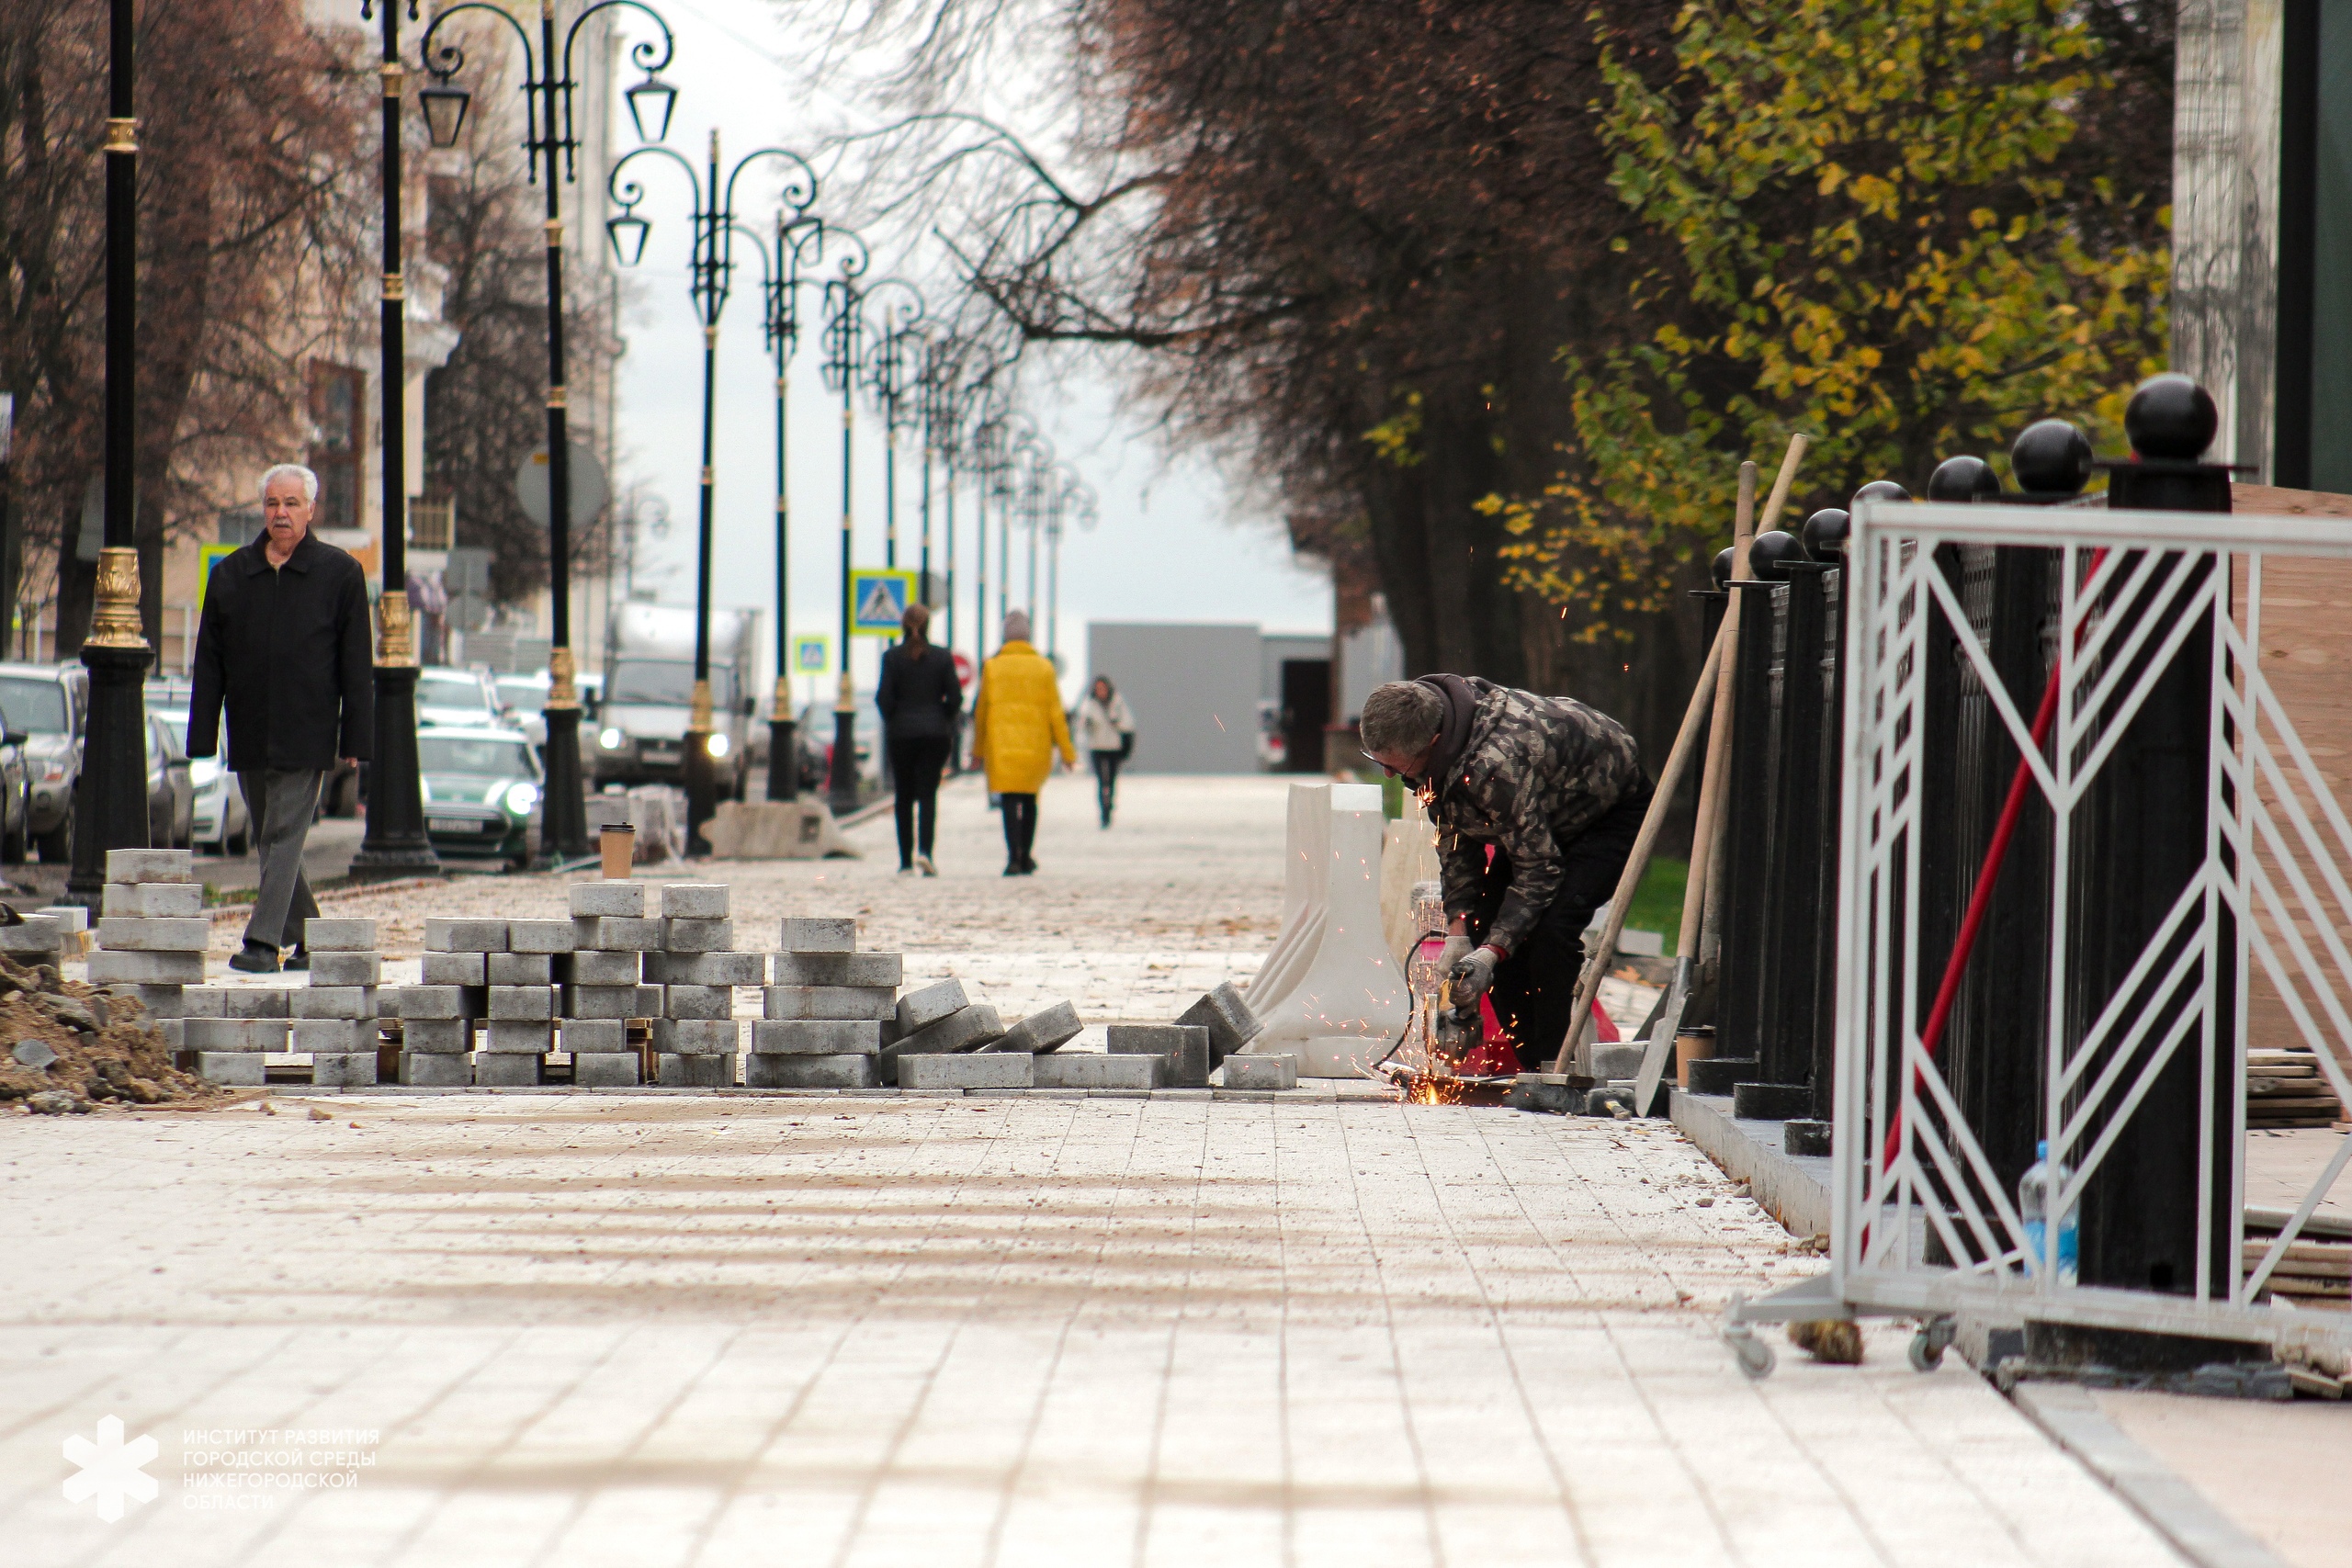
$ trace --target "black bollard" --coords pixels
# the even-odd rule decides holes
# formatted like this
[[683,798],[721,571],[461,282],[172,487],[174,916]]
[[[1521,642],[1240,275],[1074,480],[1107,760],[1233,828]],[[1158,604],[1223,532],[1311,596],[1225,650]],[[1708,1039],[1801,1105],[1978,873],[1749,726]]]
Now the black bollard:
[[1818,935],[1813,954],[1811,1066],[1812,1117],[1825,1124],[1834,1116],[1836,996],[1838,921],[1841,904],[1839,872],[1842,824],[1845,618],[1844,556],[1852,524],[1847,510],[1821,509],[1808,518],[1802,536],[1809,551],[1821,563],[1823,707],[1819,756],[1820,779],[1815,819],[1819,852],[1815,886]]
[[1773,647],[1779,602],[1786,590],[1765,575],[1803,547],[1791,536],[1777,530],[1759,535],[1749,544],[1750,579],[1725,584],[1730,592],[1745,594],[1734,657],[1731,752],[1725,777],[1724,863],[1713,874],[1723,876],[1722,920],[1715,1020],[1720,1056],[1756,1059],[1762,1044],[1766,937],[1770,928],[1770,855],[1773,824]]

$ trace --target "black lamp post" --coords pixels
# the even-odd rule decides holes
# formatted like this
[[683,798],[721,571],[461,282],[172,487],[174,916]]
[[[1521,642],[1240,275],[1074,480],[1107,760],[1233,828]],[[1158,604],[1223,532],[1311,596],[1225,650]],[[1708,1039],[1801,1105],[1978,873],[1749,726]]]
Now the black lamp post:
[[867,307],[876,319],[870,332],[872,349],[866,367],[868,388],[882,415],[885,437],[885,566],[895,570],[898,564],[898,521],[896,508],[897,455],[900,433],[914,413],[909,396],[918,377],[924,306],[920,292],[901,279],[887,279],[868,290]]
[[[709,672],[711,581],[714,546],[716,351],[721,317],[730,291],[734,240],[740,231],[734,219],[735,184],[748,167],[767,159],[780,160],[788,169],[782,202],[790,219],[797,219],[815,199],[818,180],[804,159],[780,148],[763,148],[744,155],[721,178],[718,132],[710,132],[706,169],[700,176],[688,160],[662,146],[646,146],[631,152],[614,165],[607,186],[623,210],[606,224],[616,256],[625,267],[640,258],[650,226],[633,210],[645,194],[638,182],[622,178],[631,162],[648,156],[668,159],[683,171],[693,197],[693,245],[689,291],[704,337],[695,671],[692,704],[681,754],[688,803],[688,853],[707,852],[701,833],[716,810],[716,767],[730,745],[726,732],[715,730]],[[729,702],[744,701],[746,694],[730,694]]]
[[449,18],[472,11],[493,17],[513,28],[525,57],[526,151],[533,181],[544,180],[548,382],[546,402],[549,464],[550,688],[546,709],[547,773],[541,861],[559,863],[588,853],[578,729],[581,714],[569,621],[571,493],[569,466],[560,186],[576,178],[577,139],[573,131],[573,51],[582,28],[594,15],[622,6],[642,13],[661,29],[661,41],[639,40],[630,48],[630,59],[648,74],[624,95],[640,139],[658,141],[665,135],[676,92],[657,76],[674,58],[674,39],[665,20],[642,0],[602,0],[585,6],[564,32],[559,50],[553,0],[541,0],[537,40],[503,9],[484,0],[466,0],[437,14],[424,36],[419,53],[434,82],[418,94],[431,140],[438,149],[456,145],[471,95],[452,84],[465,61],[456,42],[434,43]]
[[[379,364],[382,547],[374,678],[376,706],[372,760],[368,762],[366,834],[350,867],[354,877],[379,878],[434,874],[440,865],[428,840],[423,808],[415,706],[418,670],[405,587],[406,499],[404,279],[401,246],[402,174],[401,113],[404,73],[400,62],[399,0],[383,0],[380,17],[382,279],[379,326]],[[362,20],[373,17],[379,0],[362,0]],[[408,0],[409,18],[417,17],[416,0]]]
[[107,225],[103,542],[97,570],[92,626],[81,651],[90,685],[82,769],[77,781],[69,899],[96,908],[102,897],[106,851],[148,844],[142,678],[152,656],[141,625],[134,508],[136,421],[135,378],[137,170],[134,0],[111,0],[109,10],[110,95],[105,152]]

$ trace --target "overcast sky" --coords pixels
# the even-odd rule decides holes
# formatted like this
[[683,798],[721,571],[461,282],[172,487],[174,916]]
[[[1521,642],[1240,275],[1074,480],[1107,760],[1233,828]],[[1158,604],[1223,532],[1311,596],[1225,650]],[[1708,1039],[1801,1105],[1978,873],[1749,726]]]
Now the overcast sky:
[[[1329,631],[1331,609],[1327,577],[1294,565],[1276,525],[1228,491],[1211,462],[1171,453],[1117,409],[1118,389],[1103,367],[1076,359],[1039,361],[1027,406],[1057,448],[1102,496],[1099,527],[1065,538],[1060,589],[1061,651],[1080,660],[1089,619],[1256,621],[1271,631]],[[625,316],[618,418],[623,470],[667,504],[668,536],[649,542],[639,581],[666,601],[691,604],[699,458],[700,336],[687,297],[688,195],[665,168],[650,175],[641,214],[654,220],[635,307]],[[805,58],[765,0],[660,0],[679,39],[672,80],[681,89],[668,144],[697,163],[715,123],[727,163],[769,143],[804,150],[858,112],[854,105],[794,93],[784,61]],[[713,603],[773,611],[775,474],[772,363],[761,345],[757,260],[745,255],[720,333]],[[842,471],[840,402],[820,387],[813,332],[794,364],[790,412],[794,630],[836,633]],[[883,564],[884,456],[879,423],[860,408],[854,469],[857,564]],[[958,645],[972,647],[970,494],[958,500]],[[915,455],[902,448],[899,509],[901,566],[912,566],[919,548]],[[764,226],[774,209],[773,185],[752,185],[739,186],[739,217]],[[1026,596],[1026,544],[1014,536],[1014,604]],[[934,567],[944,562],[943,507],[934,506]],[[876,257],[876,275],[899,264],[899,257]]]

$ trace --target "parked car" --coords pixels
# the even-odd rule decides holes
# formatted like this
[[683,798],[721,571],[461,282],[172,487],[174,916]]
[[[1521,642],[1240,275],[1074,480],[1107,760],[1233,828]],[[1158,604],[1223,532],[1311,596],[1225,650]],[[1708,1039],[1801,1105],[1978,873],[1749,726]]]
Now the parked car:
[[149,843],[154,847],[187,848],[192,844],[195,792],[191,763],[177,732],[163,716],[151,711],[147,716],[146,773],[149,800]]
[[532,852],[534,830],[539,820],[543,777],[537,751],[522,733],[509,727],[420,728],[419,756],[428,839],[435,853],[445,858],[502,858],[515,866],[526,863]]
[[[147,712],[170,723],[180,750],[185,755],[192,680],[181,675],[152,675],[142,685]],[[322,782],[318,815],[348,818],[357,815],[361,790],[360,769],[337,765]],[[204,793],[203,780],[222,772],[222,758],[191,759],[192,773],[199,796]],[[227,840],[219,825],[226,820],[224,814],[215,811],[212,818],[217,827],[209,836],[199,829],[195,841],[220,849]],[[239,820],[244,819],[241,793],[231,777],[225,786],[227,796],[236,799]],[[201,802],[195,810],[199,824],[207,814]],[[240,847],[225,852],[243,854],[243,834],[239,835]]]
[[29,853],[29,825],[31,811],[31,769],[26,755],[26,737],[7,719],[5,710],[0,710],[0,863],[23,864]]
[[[802,787],[805,793],[824,788],[829,778],[836,730],[835,707],[831,701],[804,705],[796,722],[796,745],[802,754]],[[856,693],[854,736],[862,791],[880,789],[884,764],[881,719],[871,691]]]
[[[243,856],[250,847],[252,829],[242,789],[220,756],[191,760],[188,763],[192,797],[188,845],[225,855]],[[177,750],[185,756],[187,718],[185,704],[175,710],[152,710],[153,716],[170,731]]]
[[12,726],[25,736],[24,753],[31,777],[30,835],[43,863],[67,863],[72,853],[74,801],[81,762],[87,703],[86,670],[77,663],[61,665],[0,662],[0,710],[7,714]]
[[510,728],[494,678],[486,671],[435,666],[420,670],[416,698],[420,729],[441,726],[463,728]]

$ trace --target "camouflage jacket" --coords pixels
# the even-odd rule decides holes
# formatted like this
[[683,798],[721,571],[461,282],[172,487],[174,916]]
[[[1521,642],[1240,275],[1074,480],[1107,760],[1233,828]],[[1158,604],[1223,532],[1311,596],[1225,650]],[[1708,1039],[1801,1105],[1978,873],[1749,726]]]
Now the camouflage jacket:
[[1560,890],[1565,847],[1639,786],[1643,774],[1635,741],[1615,720],[1573,699],[1540,695],[1473,678],[1462,683],[1477,699],[1465,739],[1442,777],[1421,783],[1421,795],[1438,831],[1444,905],[1450,918],[1476,907],[1486,880],[1487,845],[1493,842],[1509,857],[1510,882],[1485,940],[1510,953],[1519,951]]

